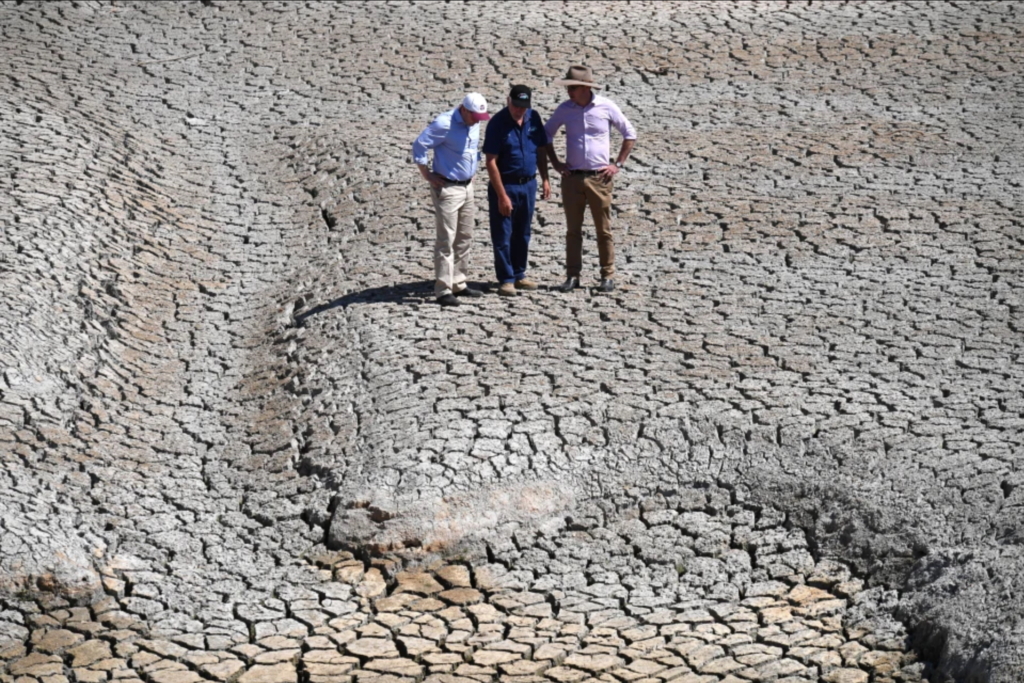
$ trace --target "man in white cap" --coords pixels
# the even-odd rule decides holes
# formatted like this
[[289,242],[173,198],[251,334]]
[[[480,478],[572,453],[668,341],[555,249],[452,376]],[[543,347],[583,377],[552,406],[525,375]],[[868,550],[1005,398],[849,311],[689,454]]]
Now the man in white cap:
[[[438,303],[443,306],[458,306],[460,302],[457,297],[480,297],[482,292],[467,286],[468,255],[475,219],[475,209],[473,180],[480,158],[478,147],[480,132],[478,122],[488,120],[487,104],[483,96],[477,93],[466,94],[459,108],[440,114],[413,142],[412,155],[422,176],[430,185],[435,214],[436,231],[435,252],[435,282],[434,293]],[[433,150],[432,167],[428,167],[428,150]]]
[[[559,161],[552,145],[548,147],[553,166],[563,177],[561,188],[567,226],[566,243],[566,259],[567,281],[558,289],[567,292],[578,287],[582,266],[582,227],[586,206],[590,206],[596,230],[601,273],[600,292],[611,292],[614,288],[614,251],[610,215],[613,179],[622,168],[634,145],[637,136],[633,127],[614,102],[593,92],[603,86],[594,83],[590,67],[574,66],[569,69],[565,79],[557,80],[553,84],[567,87],[569,99],[557,107],[544,127],[551,141],[561,126],[566,127],[566,164]],[[615,161],[610,161],[610,127],[615,127],[624,138]]]

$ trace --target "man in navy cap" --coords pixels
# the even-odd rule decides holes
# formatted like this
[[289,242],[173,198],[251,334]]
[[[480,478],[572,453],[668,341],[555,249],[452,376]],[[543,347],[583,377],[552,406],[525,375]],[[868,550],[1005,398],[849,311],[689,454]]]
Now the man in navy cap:
[[511,90],[506,107],[492,117],[487,127],[483,146],[490,183],[488,189],[490,228],[495,260],[495,269],[501,296],[516,296],[520,290],[536,290],[538,285],[526,277],[531,227],[537,191],[536,176],[539,170],[542,181],[542,199],[550,198],[547,157],[550,142],[539,114],[531,108],[531,89],[524,85],[515,85]]

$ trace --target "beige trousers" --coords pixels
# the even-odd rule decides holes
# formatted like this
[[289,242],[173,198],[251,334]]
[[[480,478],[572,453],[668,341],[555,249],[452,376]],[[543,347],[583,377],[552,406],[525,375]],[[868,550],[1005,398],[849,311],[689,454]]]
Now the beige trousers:
[[613,180],[604,181],[597,175],[572,174],[564,177],[561,184],[563,205],[566,217],[566,274],[571,277],[580,277],[582,268],[582,229],[586,208],[589,207],[596,228],[601,278],[611,278],[615,273],[613,236],[612,238],[610,209],[612,201]]
[[465,289],[469,262],[468,255],[471,244],[475,217],[474,189],[472,182],[465,186],[448,183],[439,190],[431,188],[431,194],[435,211],[436,235],[434,263],[435,269],[435,296],[439,297]]

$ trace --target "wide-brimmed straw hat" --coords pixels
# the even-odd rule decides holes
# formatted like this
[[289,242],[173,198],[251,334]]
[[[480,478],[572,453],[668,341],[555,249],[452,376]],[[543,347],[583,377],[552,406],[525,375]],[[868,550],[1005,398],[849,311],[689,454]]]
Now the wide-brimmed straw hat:
[[560,86],[565,86],[578,85],[590,87],[596,89],[600,89],[604,86],[597,84],[593,81],[593,77],[591,69],[585,66],[573,66],[568,69],[565,79],[555,80],[553,85]]

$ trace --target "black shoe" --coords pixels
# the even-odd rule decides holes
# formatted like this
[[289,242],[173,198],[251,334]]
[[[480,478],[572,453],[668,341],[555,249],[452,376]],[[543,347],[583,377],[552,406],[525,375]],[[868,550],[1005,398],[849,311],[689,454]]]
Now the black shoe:
[[483,296],[483,292],[480,290],[471,288],[467,286],[463,290],[455,291],[454,294],[457,297],[467,297],[474,298]]
[[436,298],[437,303],[444,307],[458,306],[461,305],[461,302],[451,294],[446,294],[442,296]]
[[578,277],[568,277],[566,281],[561,285],[557,287],[558,291],[565,292],[569,292],[579,287],[579,281]]
[[597,288],[597,291],[601,292],[606,293],[613,291],[615,287],[614,282],[611,278],[602,278],[600,284]]

